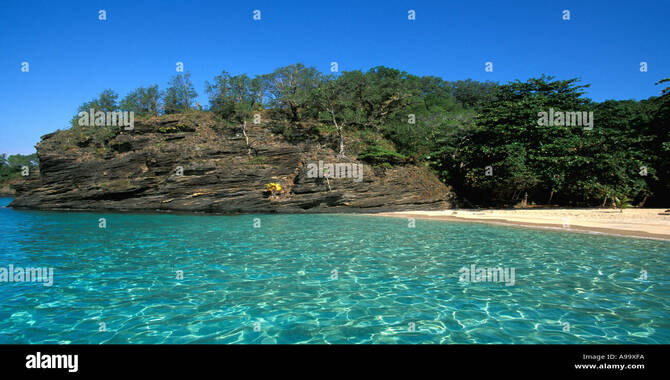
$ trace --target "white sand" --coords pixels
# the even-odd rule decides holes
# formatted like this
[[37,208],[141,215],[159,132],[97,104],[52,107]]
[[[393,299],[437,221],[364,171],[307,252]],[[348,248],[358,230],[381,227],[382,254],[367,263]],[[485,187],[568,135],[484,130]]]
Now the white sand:
[[618,210],[610,209],[520,209],[498,210],[464,210],[454,209],[438,211],[408,211],[377,214],[375,215],[394,217],[436,219],[454,221],[471,221],[519,225],[531,227],[539,227],[556,228],[578,232],[588,231],[609,234],[651,238],[670,240],[670,213],[665,213],[666,209],[624,209],[622,213]]

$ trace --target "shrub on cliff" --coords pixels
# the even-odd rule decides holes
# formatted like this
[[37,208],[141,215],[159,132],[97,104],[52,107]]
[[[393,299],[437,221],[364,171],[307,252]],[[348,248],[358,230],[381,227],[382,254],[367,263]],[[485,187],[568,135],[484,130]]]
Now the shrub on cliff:
[[373,146],[362,152],[358,155],[358,159],[376,165],[388,166],[389,165],[400,165],[408,163],[408,157],[405,156],[396,152],[390,151],[378,146]]

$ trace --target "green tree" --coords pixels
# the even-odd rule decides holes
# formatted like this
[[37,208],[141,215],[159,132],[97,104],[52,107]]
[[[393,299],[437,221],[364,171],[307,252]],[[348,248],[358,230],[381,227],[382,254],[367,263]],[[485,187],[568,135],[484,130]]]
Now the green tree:
[[[652,166],[656,169],[657,179],[652,185],[652,191],[656,197],[652,201],[652,206],[661,207],[666,207],[670,202],[670,92],[670,88],[666,88],[663,92],[662,96],[641,102],[646,105],[651,117],[646,134],[652,138],[647,147],[647,152],[654,156],[653,162]],[[659,83],[670,81],[670,79],[659,81]]]
[[410,80],[416,78],[405,72],[390,68],[380,66],[372,69],[366,73],[365,88],[361,88],[360,85],[354,86],[348,86],[357,88],[358,101],[359,105],[365,112],[365,126],[379,132],[388,120],[396,119],[407,116],[401,114],[416,100],[417,88],[410,86]]
[[[670,82],[670,78],[664,78],[655,83],[655,85],[657,85]],[[668,86],[661,90],[661,94],[664,95],[670,93],[670,86]]]
[[273,73],[262,76],[262,85],[265,90],[266,88],[269,105],[276,110],[279,114],[293,122],[297,122],[305,117],[314,116],[312,111],[315,111],[310,108],[312,91],[320,85],[322,81],[322,74],[312,67],[305,67],[302,63],[298,63],[276,69]]
[[74,115],[71,121],[71,126],[76,129],[83,126],[79,126],[79,118],[78,114],[81,112],[89,113],[92,108],[94,113],[99,111],[106,112],[113,112],[118,110],[118,94],[110,89],[106,89],[96,98],[82,104],[77,110],[77,115]]
[[24,166],[32,169],[39,165],[37,153],[26,155],[17,154],[8,156],[4,153],[0,155],[0,183],[6,183],[21,178],[21,173]]
[[79,108],[79,111],[83,111],[88,112],[91,107],[96,111],[112,112],[118,109],[118,94],[110,89],[106,89],[96,98],[87,103],[86,103]]
[[338,151],[338,157],[342,158],[345,157],[344,129],[347,124],[347,119],[351,119],[354,112],[352,100],[349,92],[343,81],[337,81],[335,77],[324,77],[320,86],[314,89],[311,96],[316,108],[323,113],[325,113],[325,120],[332,122],[339,136]]
[[216,113],[224,119],[232,122],[241,123],[249,118],[254,110],[259,110],[262,106],[262,101],[263,95],[260,78],[250,78],[244,74],[236,76],[232,76],[224,70],[221,74],[215,77],[212,83],[206,83],[207,91],[210,97],[210,110]]
[[469,79],[452,82],[448,84],[451,90],[451,94],[462,104],[464,108],[474,108],[487,102],[495,100],[496,95],[499,85],[493,81],[480,82]]
[[165,91],[163,96],[164,106],[164,113],[167,114],[182,113],[191,110],[195,99],[198,96],[190,78],[190,73],[181,74],[175,75],[170,82],[170,86]]
[[210,96],[210,110],[229,122],[240,123],[243,134],[245,138],[249,156],[251,156],[251,145],[247,131],[247,122],[253,111],[260,109],[262,105],[263,91],[261,79],[257,77],[252,79],[245,75],[231,76],[228,72],[224,71],[214,78],[214,83],[206,83],[207,91]]
[[400,115],[399,119],[385,122],[385,136],[392,140],[401,153],[413,157],[415,161],[430,157],[431,153],[441,149],[453,147],[452,143],[459,144],[457,140],[452,140],[465,129],[469,129],[473,126],[474,110],[463,108],[462,104],[451,94],[451,89],[448,82],[436,77],[409,77],[409,84],[413,89],[415,96],[406,109],[405,115]]
[[136,116],[140,117],[149,116],[157,116],[159,112],[160,94],[158,89],[158,85],[154,85],[147,88],[140,87],[127,94],[121,101],[119,107],[122,111],[130,111],[134,112]]
[[544,194],[543,202],[551,198],[555,192],[562,191],[571,160],[575,159],[575,146],[584,132],[582,126],[551,126],[538,123],[538,113],[550,110],[580,111],[587,110],[588,100],[581,98],[583,86],[577,85],[578,80],[554,81],[552,77],[543,77],[522,82],[518,81],[501,86],[496,92],[496,97],[483,104],[476,120],[479,127],[467,139],[467,143],[458,152],[458,156],[449,161],[460,164],[453,168],[460,180],[456,182],[461,193],[470,195],[478,202],[498,204],[508,204],[517,201],[527,193]]

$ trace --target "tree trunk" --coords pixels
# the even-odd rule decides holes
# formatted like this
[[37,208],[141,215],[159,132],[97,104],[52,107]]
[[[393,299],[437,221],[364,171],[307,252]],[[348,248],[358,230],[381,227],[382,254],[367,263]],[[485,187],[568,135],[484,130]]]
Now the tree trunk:
[[519,191],[517,190],[515,190],[512,196],[512,197],[511,201],[514,202],[517,200],[518,200],[518,195]]
[[339,132],[340,141],[339,144],[339,155],[337,155],[341,158],[345,157],[344,150],[344,143],[343,134],[341,130]]
[[333,120],[333,122],[339,134],[339,151],[338,158],[342,158],[346,157],[344,153],[344,144],[343,131],[341,127],[337,123],[333,109],[332,108],[329,110],[332,116]]
[[298,117],[298,106],[296,105],[292,102],[289,103],[291,114],[291,118],[293,122],[297,122],[299,118]]
[[247,124],[246,120],[244,120],[242,130],[243,130],[243,134],[245,138],[247,147],[248,149],[248,156],[251,157],[251,149],[249,144],[249,140],[248,136],[246,132],[246,124]]
[[644,207],[644,205],[646,202],[648,198],[648,194],[647,196],[646,194],[642,201],[638,204],[638,207]]
[[554,194],[554,193],[553,189],[550,194],[549,200],[548,200],[547,204],[550,205]]

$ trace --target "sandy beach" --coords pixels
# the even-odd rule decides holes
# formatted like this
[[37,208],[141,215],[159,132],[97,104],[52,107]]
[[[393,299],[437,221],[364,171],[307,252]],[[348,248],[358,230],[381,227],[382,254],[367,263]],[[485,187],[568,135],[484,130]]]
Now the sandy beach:
[[499,210],[475,210],[457,209],[437,211],[410,211],[381,213],[373,215],[391,217],[456,221],[478,222],[539,228],[546,228],[585,233],[594,233],[666,240],[670,241],[670,213],[666,213],[666,209],[625,209],[621,212],[611,208],[606,209],[521,209]]

